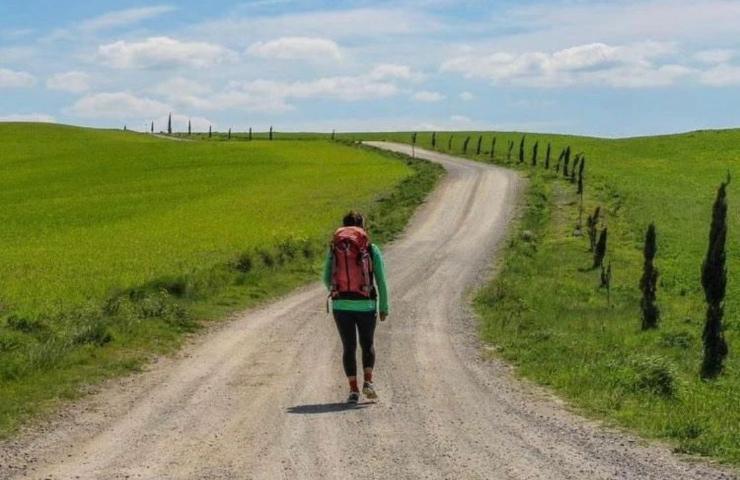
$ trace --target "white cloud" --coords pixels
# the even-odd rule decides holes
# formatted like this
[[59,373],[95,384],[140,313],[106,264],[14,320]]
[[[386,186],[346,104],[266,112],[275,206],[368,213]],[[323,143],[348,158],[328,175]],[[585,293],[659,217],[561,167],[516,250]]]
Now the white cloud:
[[84,72],[70,71],[71,72],[59,73],[54,75],[47,80],[46,85],[48,89],[63,91],[73,93],[81,93],[90,89],[90,76]]
[[51,115],[42,113],[33,113],[29,114],[20,114],[0,115],[0,122],[33,122],[52,123],[56,122],[55,118]]
[[236,59],[236,53],[221,46],[204,42],[186,42],[167,37],[152,37],[142,42],[135,42],[119,41],[111,44],[101,45],[98,49],[98,58],[105,64],[112,67],[122,69],[152,69],[178,67],[202,68],[218,64],[230,62]]
[[397,64],[379,64],[372,69],[368,76],[375,80],[381,80],[394,79],[414,81],[420,81],[423,77],[423,75],[417,72],[413,71],[411,67],[407,65]]
[[444,100],[446,97],[442,94],[438,92],[430,91],[419,91],[414,94],[412,98],[416,101],[422,102],[426,102],[430,103],[437,102]]
[[127,92],[116,92],[112,93],[99,93],[86,96],[78,100],[68,109],[71,114],[87,118],[99,118],[123,120],[137,118],[155,118],[168,114],[171,110],[169,106],[159,101],[146,98],[139,97]]
[[80,25],[80,30],[91,32],[129,25],[173,11],[175,7],[164,5],[127,9],[110,12],[100,16],[84,21]]
[[734,57],[734,53],[732,50],[724,49],[714,49],[710,50],[706,50],[700,51],[694,54],[694,58],[700,62],[707,64],[717,64],[726,63],[730,61]]
[[11,69],[0,68],[0,88],[17,88],[32,87],[36,82],[36,78],[32,75],[26,72],[10,70]]
[[466,101],[470,101],[474,99],[474,95],[471,93],[467,91],[465,91],[461,93],[460,92],[459,96],[461,100]]
[[720,64],[701,74],[700,81],[704,84],[717,87],[726,86],[740,85],[740,66],[736,66],[727,64]]
[[285,60],[289,59],[310,60],[327,60],[325,59],[338,60],[342,57],[338,44],[330,39],[311,37],[282,37],[277,39],[265,42],[257,42],[248,47],[247,53],[259,57],[270,59],[278,59]]
[[686,67],[670,64],[656,65],[655,60],[674,52],[675,48],[672,44],[652,42],[615,46],[597,43],[576,46],[549,53],[535,51],[516,54],[507,52],[497,52],[486,54],[471,52],[445,62],[441,66],[442,71],[460,73],[467,78],[485,78],[497,84],[507,84],[537,87],[557,87],[579,85],[605,85],[615,87],[641,87],[669,85],[679,78],[691,74],[692,70]]

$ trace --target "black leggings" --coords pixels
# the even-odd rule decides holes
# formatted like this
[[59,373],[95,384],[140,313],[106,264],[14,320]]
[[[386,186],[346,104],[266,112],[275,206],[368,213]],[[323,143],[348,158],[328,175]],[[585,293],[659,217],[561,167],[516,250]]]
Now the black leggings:
[[343,347],[343,365],[345,373],[348,377],[357,375],[356,353],[357,345],[357,334],[359,331],[359,339],[362,350],[362,360],[363,368],[373,368],[375,361],[375,352],[373,343],[376,324],[376,312],[370,312],[333,311],[334,317],[341,339]]

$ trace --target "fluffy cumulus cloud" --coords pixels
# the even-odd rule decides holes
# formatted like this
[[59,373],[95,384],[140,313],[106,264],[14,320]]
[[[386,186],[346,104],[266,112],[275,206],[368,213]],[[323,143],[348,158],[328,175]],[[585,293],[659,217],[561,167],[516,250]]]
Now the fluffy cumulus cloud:
[[4,68],[0,68],[0,88],[19,88],[32,87],[36,82],[36,78],[32,75],[28,73],[20,71],[16,71]]
[[119,120],[145,118],[156,118],[168,114],[172,109],[166,104],[156,100],[137,96],[127,92],[114,92],[112,93],[99,93],[86,96],[78,100],[68,109],[70,114],[86,118],[111,119]]
[[552,87],[595,84],[616,87],[644,87],[670,85],[679,78],[691,74],[693,70],[687,67],[657,61],[675,52],[672,44],[648,42],[639,44],[614,46],[601,43],[594,43],[576,46],[548,53],[538,51],[519,53],[498,52],[482,55],[471,53],[448,60],[442,64],[442,71],[459,73],[468,78],[485,78],[497,84],[507,84],[537,87]]
[[59,73],[54,75],[47,79],[46,85],[48,89],[75,93],[81,93],[90,89],[90,76],[84,72],[70,71],[71,72]]
[[118,41],[110,44],[102,45],[98,48],[98,57],[101,62],[113,68],[126,69],[154,69],[178,67],[203,68],[215,65],[234,61],[237,57],[234,52],[219,45],[203,42],[190,42],[177,40],[166,36],[152,37],[140,42]]
[[471,93],[467,91],[466,91],[459,93],[459,98],[464,101],[470,101],[474,99],[474,95]]
[[438,92],[432,91],[428,91],[422,90],[424,91],[419,91],[415,93],[412,97],[415,101],[432,103],[441,101],[447,98],[442,94]]
[[55,117],[51,115],[43,113],[32,113],[28,114],[22,114],[0,115],[0,122],[34,122],[51,123],[55,123]]
[[326,60],[339,60],[342,56],[338,45],[333,41],[325,38],[309,37],[282,37],[265,42],[257,42],[248,47],[247,53],[254,56],[269,59],[292,60],[290,59],[303,60],[319,61]]

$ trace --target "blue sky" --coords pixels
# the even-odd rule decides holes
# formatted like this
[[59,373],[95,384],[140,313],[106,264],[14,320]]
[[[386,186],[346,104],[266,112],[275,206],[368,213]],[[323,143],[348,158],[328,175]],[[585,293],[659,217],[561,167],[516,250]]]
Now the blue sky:
[[740,0],[497,1],[453,0],[360,1],[220,0],[167,2],[115,1],[1,0],[0,5],[0,121],[36,120],[104,127],[142,129],[152,121],[163,129],[168,112],[173,112],[176,128],[183,129],[191,118],[195,129],[262,129],[326,131],[480,129],[540,131],[609,136],[626,136],[740,126]]

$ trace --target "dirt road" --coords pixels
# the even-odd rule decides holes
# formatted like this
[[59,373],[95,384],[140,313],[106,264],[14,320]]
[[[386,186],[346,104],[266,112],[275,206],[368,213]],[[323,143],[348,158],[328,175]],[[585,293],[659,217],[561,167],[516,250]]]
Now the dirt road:
[[[449,173],[415,217],[404,236],[387,249],[386,256],[392,296],[392,315],[377,334],[379,402],[348,409],[341,403],[347,395],[340,364],[340,344],[332,321],[324,311],[324,289],[316,283],[259,310],[246,312],[234,321],[198,339],[177,358],[163,360],[147,372],[115,384],[78,404],[41,433],[5,447],[0,457],[0,477],[72,479],[245,479],[567,479],[697,479],[734,478],[715,469],[678,460],[666,448],[642,445],[629,436],[608,431],[570,413],[546,395],[513,379],[508,369],[498,361],[480,361],[474,321],[464,306],[470,289],[481,280],[512,215],[520,182],[514,172],[417,149],[417,155],[442,163]],[[407,152],[407,145],[375,144],[384,148]]]

